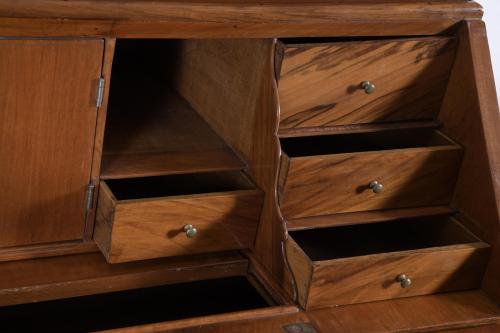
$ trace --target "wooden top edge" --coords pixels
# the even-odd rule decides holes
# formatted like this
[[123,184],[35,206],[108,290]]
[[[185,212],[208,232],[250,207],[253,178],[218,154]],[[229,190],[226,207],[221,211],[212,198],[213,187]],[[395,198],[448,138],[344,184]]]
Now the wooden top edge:
[[269,23],[278,21],[284,23],[301,22],[305,17],[310,23],[327,22],[333,20],[350,20],[391,21],[476,18],[482,17],[482,7],[477,2],[460,0],[445,0],[429,1],[415,0],[409,1],[399,0],[343,0],[315,1],[253,0],[247,1],[239,0],[179,1],[166,0],[158,1],[146,0],[142,1],[132,0],[115,1],[103,0],[26,0],[22,1],[0,0],[0,17],[9,18],[46,18],[69,19],[91,19],[121,21],[130,20],[142,20],[200,23]]
[[155,332],[164,332],[168,330],[175,330],[198,326],[199,327],[206,326],[223,322],[237,322],[247,320],[252,320],[289,314],[298,313],[299,309],[295,306],[287,305],[279,306],[240,311],[214,315],[177,320],[142,325],[122,328],[99,331],[101,333],[105,333],[118,332],[122,333]]

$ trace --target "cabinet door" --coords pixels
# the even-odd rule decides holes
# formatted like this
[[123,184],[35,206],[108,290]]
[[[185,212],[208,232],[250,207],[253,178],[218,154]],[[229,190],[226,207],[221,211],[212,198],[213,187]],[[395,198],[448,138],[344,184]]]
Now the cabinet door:
[[86,209],[85,200],[87,187],[90,177],[97,113],[95,98],[97,82],[100,76],[104,46],[103,40],[5,40],[0,40],[0,247],[5,247],[79,239],[83,237]]

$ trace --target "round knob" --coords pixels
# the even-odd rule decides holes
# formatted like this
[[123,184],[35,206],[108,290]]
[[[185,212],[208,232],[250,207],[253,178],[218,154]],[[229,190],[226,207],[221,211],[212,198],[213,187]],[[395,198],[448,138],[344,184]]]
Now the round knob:
[[407,288],[411,286],[412,282],[412,280],[408,276],[404,274],[401,274],[397,276],[396,281],[399,282],[402,288]]
[[374,83],[369,81],[364,81],[361,83],[361,87],[365,92],[366,94],[370,94],[374,92],[376,88]]
[[196,236],[197,234],[197,229],[193,226],[194,225],[188,224],[184,226],[184,230],[186,235],[188,238],[192,238]]
[[373,181],[369,184],[369,188],[372,189],[373,192],[377,194],[382,192],[384,188],[384,186],[380,183],[377,181]]

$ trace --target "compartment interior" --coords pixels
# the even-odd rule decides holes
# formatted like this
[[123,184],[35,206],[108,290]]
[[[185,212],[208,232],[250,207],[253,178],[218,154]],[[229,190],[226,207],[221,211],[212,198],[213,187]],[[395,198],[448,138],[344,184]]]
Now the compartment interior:
[[256,189],[254,185],[242,172],[236,171],[229,171],[227,172],[213,172],[193,174],[186,174],[124,179],[109,180],[105,181],[117,200],[123,200],[138,199],[182,195],[199,194],[215,192],[221,192]]
[[316,136],[284,138],[280,139],[282,150],[290,157],[299,157],[317,155],[323,155],[344,153],[373,151],[411,148],[455,145],[450,141],[434,129],[424,128],[417,128],[415,129],[400,129],[375,132],[344,134]]
[[118,39],[116,45],[111,78],[108,108],[105,131],[101,171],[101,178],[106,179],[150,176],[203,171],[236,170],[246,166],[232,150],[186,100],[175,91],[174,86],[176,69],[180,66],[190,66],[179,61],[179,50],[182,44],[182,40],[130,39]]
[[246,277],[241,276],[155,287],[51,301],[5,307],[0,307],[0,320],[3,330],[21,332],[29,331],[46,332],[85,332],[108,329],[203,316],[261,308],[270,306],[249,281]]
[[443,216],[435,217],[404,219],[386,222],[345,226],[322,229],[316,229],[290,232],[290,235],[309,257],[312,261],[346,258],[374,254],[436,247],[478,242],[478,240],[453,218]]

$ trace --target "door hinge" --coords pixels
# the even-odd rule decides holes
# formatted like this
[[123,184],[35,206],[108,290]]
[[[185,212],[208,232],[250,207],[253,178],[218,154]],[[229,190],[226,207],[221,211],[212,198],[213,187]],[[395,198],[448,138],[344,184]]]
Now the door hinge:
[[86,210],[88,211],[92,209],[93,205],[94,197],[95,185],[93,184],[89,184],[87,188],[86,206]]
[[100,79],[99,77],[98,84],[96,98],[96,105],[97,107],[101,107],[103,102],[104,95],[105,79],[101,77]]

